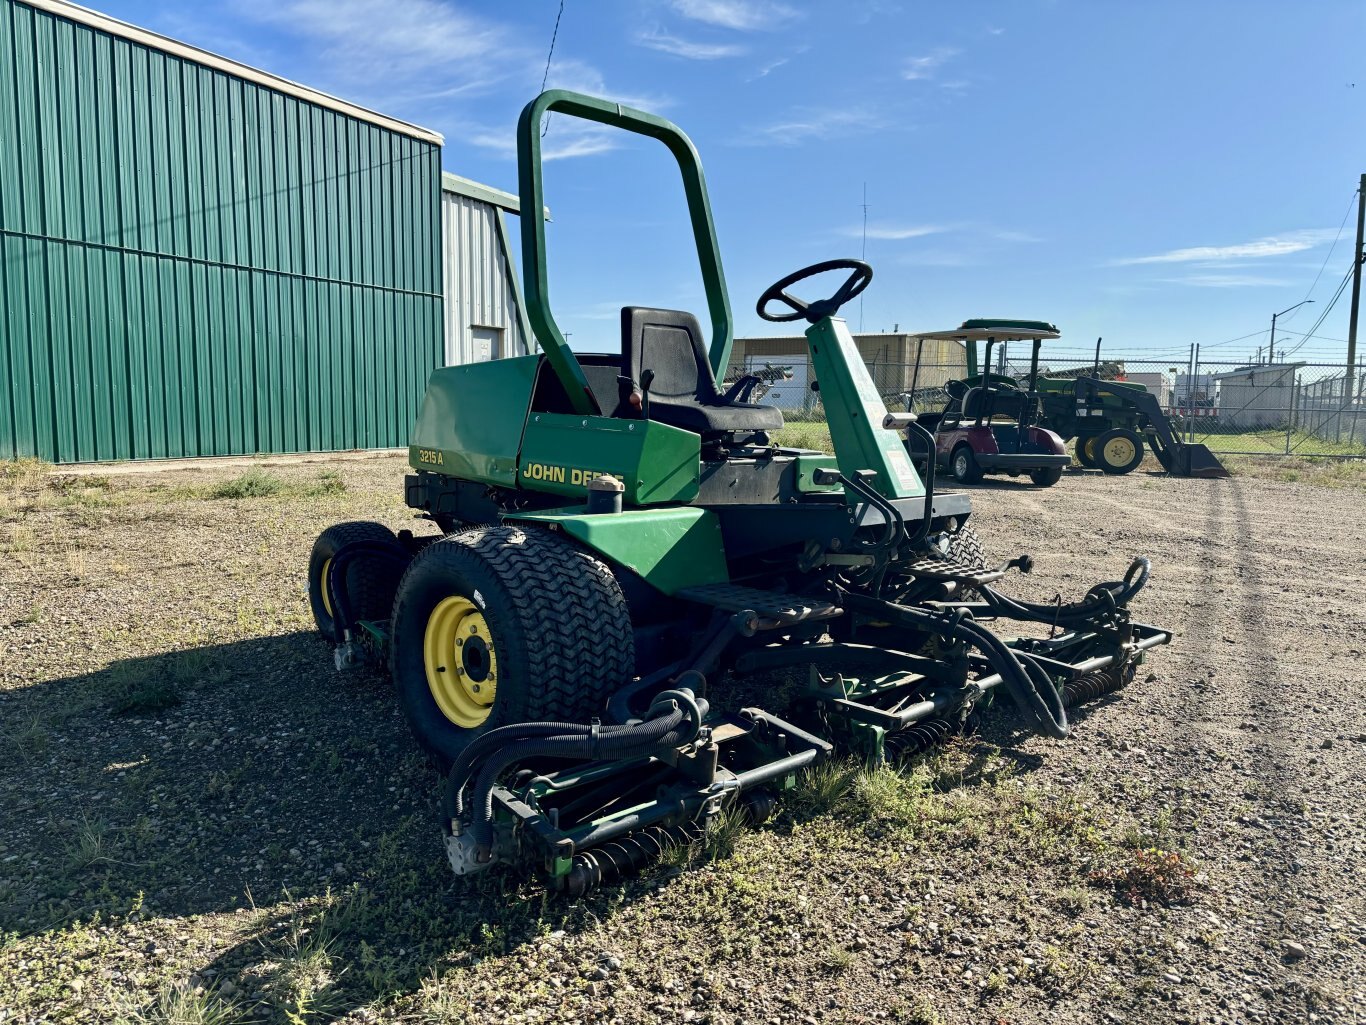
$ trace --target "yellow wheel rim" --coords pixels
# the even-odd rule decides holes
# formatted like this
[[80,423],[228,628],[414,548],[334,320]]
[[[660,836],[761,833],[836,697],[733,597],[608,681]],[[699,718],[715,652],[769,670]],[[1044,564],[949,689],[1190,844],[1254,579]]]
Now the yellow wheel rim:
[[325,559],[321,567],[320,580],[321,598],[324,609],[329,618],[333,618],[333,610],[329,595],[329,576],[332,560],[330,557]]
[[1083,445],[1084,453],[1086,456],[1094,461],[1095,457],[1094,448],[1096,438],[1094,437],[1086,439]]
[[1134,458],[1136,451],[1134,444],[1131,439],[1124,437],[1118,437],[1110,440],[1104,447],[1104,455],[1107,462],[1113,466],[1121,466],[1126,465]]
[[478,728],[488,717],[496,697],[497,671],[496,651],[485,617],[471,601],[461,596],[452,596],[444,599],[434,608],[428,619],[424,636],[424,657],[426,676],[430,691],[437,705],[448,720],[464,728]]

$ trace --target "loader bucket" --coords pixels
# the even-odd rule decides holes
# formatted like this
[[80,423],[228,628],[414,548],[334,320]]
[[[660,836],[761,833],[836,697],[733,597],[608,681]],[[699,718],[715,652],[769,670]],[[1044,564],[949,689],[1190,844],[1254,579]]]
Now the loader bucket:
[[1231,475],[1206,445],[1199,443],[1185,443],[1176,451],[1173,470],[1174,476],[1204,478],[1225,478]]

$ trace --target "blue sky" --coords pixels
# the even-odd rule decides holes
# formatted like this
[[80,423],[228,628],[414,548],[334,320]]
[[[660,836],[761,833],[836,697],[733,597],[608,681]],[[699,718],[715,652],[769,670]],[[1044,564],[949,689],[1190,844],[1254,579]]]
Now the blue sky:
[[[1241,359],[1265,343],[1271,314],[1309,296],[1317,301],[1282,319],[1277,341],[1296,345],[1330,300],[1349,265],[1354,219],[1346,217],[1366,155],[1366,5],[1359,2],[1105,2],[896,3],[879,0],[809,3],[787,0],[566,0],[548,83],[607,96],[668,116],[693,136],[707,172],[739,334],[767,333],[752,308],[764,285],[802,264],[860,253],[866,182],[867,256],[877,272],[861,309],[845,308],[854,329],[937,329],[984,314],[1054,320],[1065,334],[1057,353],[1087,350],[1100,334],[1110,349],[1172,359],[1196,341],[1210,357]],[[444,168],[515,192],[515,123],[519,110],[540,88],[559,0],[493,3],[447,0],[241,0],[193,5],[165,0],[92,0],[106,12],[444,133]],[[546,138],[552,297],[575,348],[617,349],[617,308],[625,303],[705,310],[676,172],[659,146],[555,117]],[[1297,356],[1342,359],[1349,302],[1345,294]]]

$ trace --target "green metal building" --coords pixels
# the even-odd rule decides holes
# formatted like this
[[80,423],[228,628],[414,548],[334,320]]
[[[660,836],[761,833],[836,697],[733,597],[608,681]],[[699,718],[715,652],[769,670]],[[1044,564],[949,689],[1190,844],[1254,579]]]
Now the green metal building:
[[0,0],[0,458],[35,456],[57,462],[352,449],[406,445],[429,371],[443,362],[440,136],[59,0]]

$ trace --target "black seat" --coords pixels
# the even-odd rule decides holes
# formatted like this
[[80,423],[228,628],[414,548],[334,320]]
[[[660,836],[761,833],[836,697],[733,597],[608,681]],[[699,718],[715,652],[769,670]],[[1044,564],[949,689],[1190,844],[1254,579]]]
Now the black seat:
[[784,425],[780,409],[738,401],[720,393],[703,344],[700,326],[696,318],[687,312],[625,306],[621,312],[623,373],[629,377],[633,388],[639,388],[646,370],[654,371],[648,394],[649,419],[700,434],[755,434],[778,430]]

